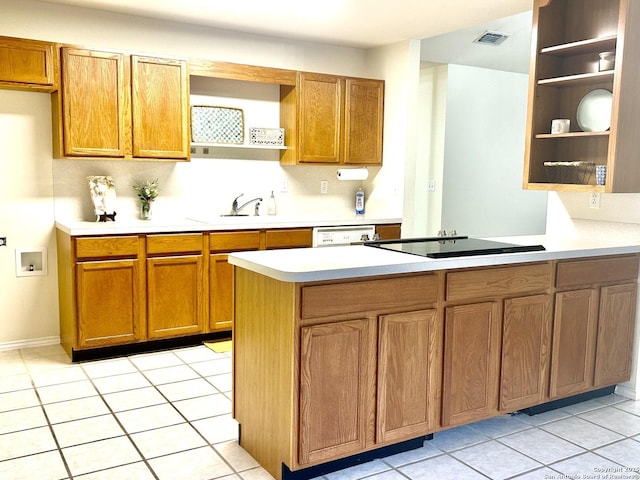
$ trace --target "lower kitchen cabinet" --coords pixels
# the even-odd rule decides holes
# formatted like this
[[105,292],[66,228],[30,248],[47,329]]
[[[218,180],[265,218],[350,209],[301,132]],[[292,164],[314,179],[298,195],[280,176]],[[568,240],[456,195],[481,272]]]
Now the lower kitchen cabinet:
[[524,297],[505,299],[502,329],[502,345],[500,377],[499,410],[511,412],[542,403],[547,399],[548,391],[552,319],[551,310],[551,295],[546,294]]
[[594,379],[594,386],[598,387],[611,385],[627,381],[630,377],[635,321],[635,311],[637,288],[635,283],[603,287],[600,294],[599,322]]
[[494,302],[484,302],[475,304],[447,307],[445,317],[444,370],[442,416],[442,426],[451,426],[465,424],[495,415],[497,410],[498,378],[500,363],[500,321],[498,304]]
[[227,262],[228,254],[210,254],[209,267],[209,326],[211,330],[231,330],[233,326],[234,308],[234,273],[233,266]]
[[439,421],[438,414],[439,410],[442,348],[442,324],[435,309],[382,315],[379,320],[379,331],[377,365],[377,396],[376,441],[381,443],[412,438],[433,432],[437,428]]
[[593,372],[595,357],[595,349],[597,321],[597,292],[594,288],[574,291],[556,293],[556,300],[552,355],[553,360],[551,370],[550,393],[551,398],[558,398],[580,393],[593,387]]
[[300,430],[299,461],[303,464],[314,463],[331,460],[359,452],[366,447],[367,409],[362,407],[368,402],[368,382],[374,367],[370,350],[371,334],[375,331],[369,319],[353,320],[301,328],[300,405]]
[[[458,426],[531,407],[628,380],[634,327],[639,255],[454,269],[431,272],[292,284],[240,268],[235,271],[237,294],[234,333],[234,416],[241,426],[241,444],[274,478],[281,478],[284,464],[292,473],[326,462],[335,461]],[[260,298],[260,302],[244,302],[241,298]],[[256,398],[264,408],[255,409]]]
[[76,265],[78,319],[77,342],[79,347],[88,348],[136,342],[144,338],[144,331],[142,327],[141,303],[143,298],[140,291],[139,277],[139,262],[134,258],[124,260],[81,262]]
[[153,339],[203,333],[205,329],[205,312],[204,255],[204,235],[200,233],[186,233],[182,234],[146,235],[147,271],[147,307],[148,337]]
[[164,258],[147,259],[147,292],[148,314],[148,338],[153,339],[203,333],[204,329],[204,303],[205,299],[203,259],[202,255],[187,255]]
[[559,262],[557,267],[556,286],[560,291],[556,294],[550,386],[550,398],[555,399],[630,380],[631,345],[635,324],[635,314],[638,268],[638,255],[621,256]]
[[234,267],[227,262],[228,253],[232,252],[265,249],[307,247],[312,246],[312,228],[297,228],[295,229],[252,230],[216,232],[209,233],[210,250],[209,267],[209,329],[213,331],[232,330],[234,314]]

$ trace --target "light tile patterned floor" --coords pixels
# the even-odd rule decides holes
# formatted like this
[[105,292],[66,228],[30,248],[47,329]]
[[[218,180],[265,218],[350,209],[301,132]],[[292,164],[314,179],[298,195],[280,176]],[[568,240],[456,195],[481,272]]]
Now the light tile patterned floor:
[[[231,417],[231,357],[229,353],[218,354],[203,346],[178,349],[106,360],[72,364],[59,345],[0,352],[0,479],[58,480],[63,479],[94,480],[184,480],[226,479],[263,480],[271,478],[237,443],[237,424]],[[326,475],[323,480],[357,480],[504,479],[539,480],[567,478],[597,478],[604,480],[640,478],[640,403],[613,395],[533,416],[521,414],[500,417],[439,433],[420,448]]]

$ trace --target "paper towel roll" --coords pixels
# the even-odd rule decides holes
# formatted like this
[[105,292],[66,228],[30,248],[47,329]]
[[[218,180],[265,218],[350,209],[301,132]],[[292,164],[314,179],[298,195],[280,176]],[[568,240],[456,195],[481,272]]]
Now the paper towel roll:
[[368,168],[355,168],[353,169],[337,169],[337,180],[366,180],[368,177]]

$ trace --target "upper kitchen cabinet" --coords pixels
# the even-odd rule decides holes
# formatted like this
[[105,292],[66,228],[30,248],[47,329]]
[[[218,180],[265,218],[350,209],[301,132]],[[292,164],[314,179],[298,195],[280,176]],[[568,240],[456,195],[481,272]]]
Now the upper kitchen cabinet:
[[189,156],[188,125],[188,77],[186,61],[127,55],[121,53],[107,52],[65,47],[61,49],[62,71],[61,92],[53,94],[54,128],[54,152],[57,157],[105,157],[131,159],[139,158],[154,159],[187,160]]
[[[638,156],[640,137],[636,131],[640,113],[640,98],[636,91],[640,78],[640,3],[632,0],[535,0],[533,11],[532,57],[531,62],[523,187],[528,189],[597,192],[640,192],[640,162]],[[551,131],[552,119],[570,119],[570,131]],[[597,166],[606,167],[605,179],[595,173]],[[611,62],[611,56],[601,54],[612,51],[616,60]]]
[[382,155],[384,81],[376,80],[344,77],[322,74],[299,72],[296,87],[288,86],[281,86],[281,121],[286,130],[288,141],[288,150],[281,154],[281,165],[309,164],[382,165]]
[[0,37],[0,88],[37,91],[44,92],[51,92],[57,88],[58,67],[59,63],[54,55],[55,47],[53,43],[9,37]]

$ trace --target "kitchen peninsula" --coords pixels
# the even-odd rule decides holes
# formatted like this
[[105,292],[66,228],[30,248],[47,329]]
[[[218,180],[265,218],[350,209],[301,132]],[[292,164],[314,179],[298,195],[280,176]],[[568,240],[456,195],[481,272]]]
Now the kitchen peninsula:
[[229,262],[235,266],[234,386],[233,391],[234,415],[240,425],[240,444],[275,478],[309,478],[371,458],[381,449],[420,447],[424,437],[444,429],[571,398],[611,393],[617,384],[630,380],[640,244],[600,244],[590,241],[537,236],[499,239],[520,245],[542,244],[545,251],[434,259],[363,246],[245,252],[229,254]]

